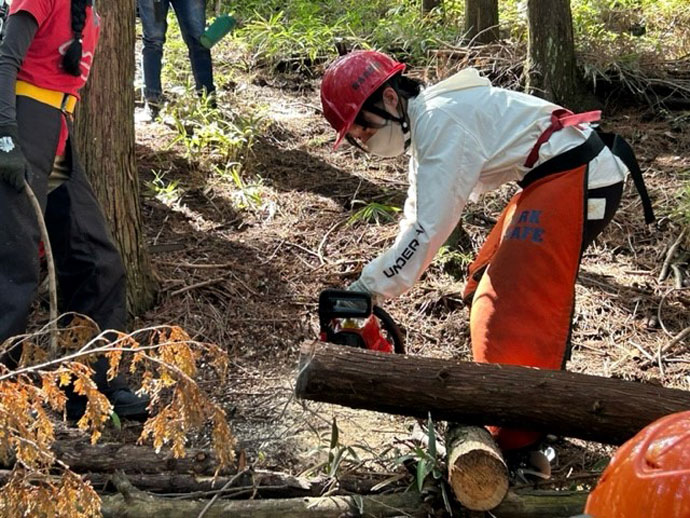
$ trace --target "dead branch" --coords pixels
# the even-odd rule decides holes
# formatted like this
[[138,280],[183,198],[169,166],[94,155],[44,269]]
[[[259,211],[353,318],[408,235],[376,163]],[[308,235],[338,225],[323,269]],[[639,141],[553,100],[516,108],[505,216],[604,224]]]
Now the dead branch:
[[50,342],[49,351],[52,356],[57,355],[58,346],[57,323],[58,312],[57,305],[57,285],[54,261],[49,237],[40,204],[28,182],[24,180],[25,189],[35,213],[44,247],[47,267],[48,271],[49,287],[50,310],[49,314],[50,322],[49,326],[50,334]]

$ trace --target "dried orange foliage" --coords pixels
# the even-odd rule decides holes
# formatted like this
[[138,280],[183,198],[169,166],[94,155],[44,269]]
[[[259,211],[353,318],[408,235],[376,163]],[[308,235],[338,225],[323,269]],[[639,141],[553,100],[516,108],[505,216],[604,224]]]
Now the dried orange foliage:
[[[219,470],[233,463],[236,443],[221,407],[209,399],[192,378],[197,373],[197,363],[200,358],[200,353],[189,346],[191,339],[180,327],[171,327],[157,332],[152,339],[152,345],[159,345],[149,351],[148,356],[157,366],[157,377],[149,371],[143,378],[142,389],[150,395],[154,406],[172,390],[170,401],[158,414],[147,421],[138,442],[143,442],[150,439],[157,451],[168,444],[177,458],[184,455],[186,438],[190,431],[201,428],[210,418],[213,428],[212,436],[213,446],[219,460]],[[210,364],[221,374],[227,370],[227,356],[216,346],[205,348],[204,352],[211,358]]]
[[82,480],[80,476],[66,469],[60,477],[51,477],[46,474],[33,472],[29,470],[15,468],[9,480],[0,492],[0,511],[4,517],[88,518],[95,518],[101,516],[100,506],[101,502],[99,497],[90,485]]
[[[67,353],[62,359],[49,359],[40,345],[41,336],[35,342],[24,339],[20,368],[12,372],[0,364],[0,463],[14,466],[7,482],[0,490],[0,517],[21,517],[83,518],[100,516],[100,499],[90,485],[55,458],[51,448],[55,438],[50,411],[63,414],[67,398],[63,389],[71,385],[73,391],[87,398],[86,412],[76,425],[90,434],[92,443],[98,440],[112,412],[112,406],[92,380],[93,370],[89,364],[100,354],[109,360],[108,378],[116,377],[127,361],[130,373],[137,373],[142,381],[141,392],[150,395],[152,416],[145,424],[138,442],[150,441],[157,450],[168,445],[176,457],[184,456],[187,436],[210,423],[212,441],[219,463],[218,470],[230,465],[234,460],[236,442],[222,408],[207,397],[194,380],[200,364],[212,367],[218,375],[225,376],[229,365],[227,356],[218,346],[195,342],[179,327],[169,326],[139,331],[132,334],[110,333],[107,341],[90,319],[75,317],[69,327],[60,331],[59,344]],[[140,334],[147,340],[142,343],[135,338]]]

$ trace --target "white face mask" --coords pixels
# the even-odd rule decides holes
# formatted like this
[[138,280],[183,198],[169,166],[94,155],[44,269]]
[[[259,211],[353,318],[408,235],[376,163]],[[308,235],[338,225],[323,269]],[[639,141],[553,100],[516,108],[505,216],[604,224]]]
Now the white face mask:
[[365,145],[367,150],[371,153],[383,157],[394,157],[404,153],[406,146],[406,136],[402,128],[401,124],[395,121],[387,120],[385,126],[379,129],[367,140]]

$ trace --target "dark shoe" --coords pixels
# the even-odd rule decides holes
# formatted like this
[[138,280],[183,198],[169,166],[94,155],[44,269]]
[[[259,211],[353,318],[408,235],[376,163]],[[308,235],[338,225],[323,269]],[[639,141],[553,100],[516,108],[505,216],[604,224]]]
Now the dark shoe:
[[106,395],[113,406],[114,412],[121,418],[143,422],[150,416],[147,408],[150,402],[150,398],[146,395],[140,396],[134,393],[129,389],[118,389]]
[[[135,394],[129,389],[118,389],[106,395],[113,406],[113,410],[120,418],[142,422],[146,420],[149,416],[147,409],[150,399],[146,396],[139,396]],[[72,391],[68,396],[66,407],[66,415],[68,420],[75,421],[79,420],[84,414],[86,410],[87,400],[85,396],[76,394]]]
[[505,458],[515,483],[532,483],[539,480],[547,480],[551,478],[552,467],[557,464],[557,455],[555,449],[547,444],[542,443],[519,450],[506,453]]
[[161,110],[163,106],[163,101],[158,99],[147,99],[144,106],[143,111],[140,116],[137,117],[137,122],[152,122],[159,118]]

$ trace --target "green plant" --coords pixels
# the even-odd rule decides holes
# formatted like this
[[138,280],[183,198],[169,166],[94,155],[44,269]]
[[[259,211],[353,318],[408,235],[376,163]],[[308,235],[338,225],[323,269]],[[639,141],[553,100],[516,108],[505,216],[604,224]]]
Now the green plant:
[[400,208],[375,202],[371,202],[356,212],[347,220],[347,224],[351,225],[358,222],[373,223],[379,224],[382,222],[387,222],[393,220],[396,213],[400,212]]
[[178,204],[184,193],[179,186],[179,180],[173,180],[169,182],[165,181],[166,172],[152,171],[154,178],[153,180],[145,182],[148,194],[167,206],[172,206]]
[[214,170],[220,179],[229,183],[233,188],[231,194],[231,198],[234,206],[239,209],[260,209],[263,205],[263,190],[264,192],[263,180],[259,177],[249,182],[244,179],[241,173],[243,167],[238,163],[226,163],[224,167],[214,166]]
[[[328,458],[309,470],[312,473],[323,473],[335,482],[336,478],[343,463],[348,459],[359,463],[359,458],[355,450],[352,446],[346,446],[340,443],[339,436],[339,430],[335,416],[332,421],[330,438],[327,450],[327,457]],[[324,449],[322,445],[309,452],[311,454],[322,453]]]
[[263,118],[255,115],[245,116],[236,113],[232,119],[219,109],[211,104],[205,97],[188,102],[193,95],[191,92],[180,102],[171,103],[166,109],[166,114],[171,120],[178,133],[177,137],[170,143],[170,147],[182,142],[186,151],[186,158],[196,157],[201,153],[215,162],[237,161],[243,151],[250,148],[256,135],[261,129]]
[[473,256],[471,252],[466,252],[453,249],[453,247],[444,245],[439,250],[434,259],[434,263],[439,265],[447,272],[455,277],[460,278],[464,276],[468,265],[472,262]]
[[446,511],[452,516],[453,514],[448,489],[443,478],[445,468],[437,450],[437,439],[433,421],[430,413],[427,422],[427,447],[415,446],[410,454],[405,455],[397,459],[397,464],[404,464],[408,462],[412,462],[416,465],[415,474],[415,484],[417,489],[421,494],[429,484],[438,485],[440,489]]

